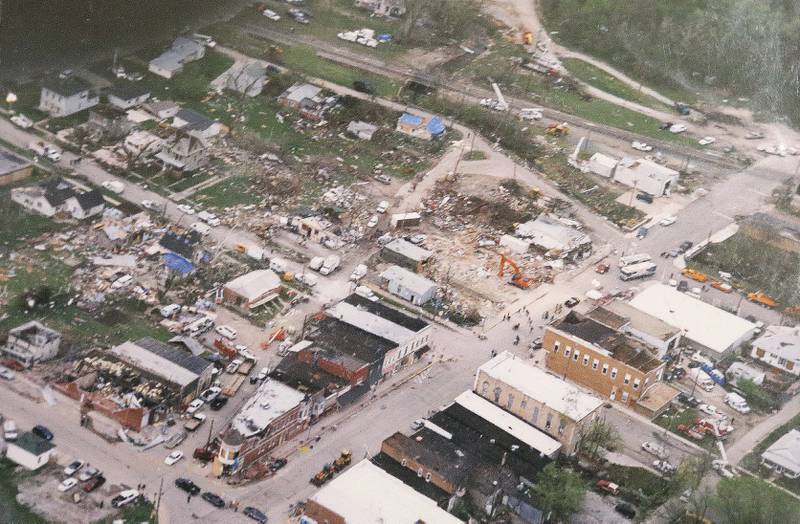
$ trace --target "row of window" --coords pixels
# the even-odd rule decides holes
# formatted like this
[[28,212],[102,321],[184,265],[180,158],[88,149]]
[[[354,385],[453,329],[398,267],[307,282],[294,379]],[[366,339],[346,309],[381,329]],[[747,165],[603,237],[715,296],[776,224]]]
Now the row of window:
[[[508,393],[505,404],[507,410],[513,412],[515,401],[515,397],[513,393]],[[539,407],[537,404],[533,409],[530,420],[531,424],[538,427],[539,415]],[[496,405],[501,406],[501,399],[502,389],[496,386],[493,391],[494,401]],[[550,431],[553,421],[553,414],[548,412],[543,429]],[[562,435],[566,428],[566,421],[560,418],[558,428],[558,434]],[[481,395],[487,398],[489,384],[487,380],[482,383]],[[522,398],[519,406],[521,413],[527,409],[527,399]]]
[[[580,351],[574,350],[571,346],[567,345],[563,353],[564,357],[568,359],[572,356],[574,362],[578,362],[581,355]],[[591,359],[589,354],[584,354],[582,361],[583,367],[588,367],[591,360],[592,370],[597,371],[600,363],[597,358]],[[611,369],[610,380],[615,382],[619,370],[615,367]],[[626,386],[631,383],[632,376],[626,372],[623,378],[623,382]],[[553,355],[558,354],[560,349],[560,341],[555,341],[553,349]],[[638,390],[641,383],[640,378],[635,378],[632,385],[634,390]],[[603,362],[601,372],[603,375],[607,375],[609,370],[609,365]],[[645,378],[645,385],[649,379]]]

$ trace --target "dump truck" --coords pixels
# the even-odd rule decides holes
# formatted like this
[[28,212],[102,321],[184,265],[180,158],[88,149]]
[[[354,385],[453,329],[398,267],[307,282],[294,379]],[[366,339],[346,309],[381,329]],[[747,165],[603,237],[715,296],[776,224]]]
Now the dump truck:
[[747,294],[747,299],[752,302],[759,304],[768,308],[774,308],[778,305],[776,301],[772,297],[761,291],[753,292]]
[[682,270],[682,274],[687,277],[699,282],[703,283],[708,281],[709,277],[705,274],[699,271],[692,269],[687,268]]
[[566,122],[561,123],[553,122],[547,126],[546,130],[546,134],[552,136],[560,137],[565,136],[569,133],[569,128]]

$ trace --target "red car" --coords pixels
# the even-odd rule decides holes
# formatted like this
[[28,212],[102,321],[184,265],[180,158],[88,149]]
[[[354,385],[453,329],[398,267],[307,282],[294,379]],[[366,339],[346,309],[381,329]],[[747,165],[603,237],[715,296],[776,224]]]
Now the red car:
[[603,274],[607,273],[609,271],[610,267],[607,263],[601,263],[597,265],[595,269],[596,273]]
[[103,485],[106,481],[105,477],[101,475],[93,478],[88,481],[84,484],[83,489],[86,493],[90,493]]

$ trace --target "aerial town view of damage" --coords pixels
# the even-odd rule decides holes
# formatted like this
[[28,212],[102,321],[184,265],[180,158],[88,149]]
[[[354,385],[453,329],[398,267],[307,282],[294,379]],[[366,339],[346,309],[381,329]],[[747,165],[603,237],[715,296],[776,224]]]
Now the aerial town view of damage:
[[800,521],[800,69],[797,3],[720,0],[673,2],[574,0],[64,0],[60,2],[0,2],[0,474],[0,523],[215,523],[370,524],[529,523],[774,524]]

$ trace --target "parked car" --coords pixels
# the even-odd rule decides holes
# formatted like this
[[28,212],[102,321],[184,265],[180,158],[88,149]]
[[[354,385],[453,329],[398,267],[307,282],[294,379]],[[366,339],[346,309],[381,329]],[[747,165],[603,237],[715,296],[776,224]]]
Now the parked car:
[[188,479],[184,478],[177,478],[175,481],[175,486],[184,491],[192,495],[196,495],[200,493],[200,488],[195,483]]
[[712,468],[721,476],[727,478],[732,478],[736,476],[730,464],[722,460],[717,459],[712,461]]
[[215,494],[210,492],[204,492],[201,496],[202,499],[208,502],[214,506],[218,508],[222,508],[225,506],[225,502],[222,498]]
[[698,406],[698,410],[706,414],[713,416],[725,418],[727,416],[720,411],[714,406],[706,403],[703,403]]
[[181,308],[179,304],[174,303],[161,307],[159,310],[160,315],[165,318],[169,318],[180,312]]
[[68,466],[64,468],[63,473],[68,476],[72,476],[77,472],[82,469],[85,464],[84,460],[76,460],[71,462]]
[[57,490],[60,492],[64,492],[68,491],[78,484],[78,480],[74,478],[70,477],[61,482],[58,486]]
[[678,248],[681,254],[685,253],[687,251],[692,248],[694,244],[693,243],[692,241],[685,241],[680,244]]
[[142,200],[141,205],[144,208],[148,210],[153,210],[157,209],[157,205],[154,201],[145,199],[147,200]]
[[179,204],[176,206],[179,211],[186,214],[191,215],[195,214],[195,210],[190,206],[185,204]]
[[221,392],[221,388],[216,386],[212,386],[201,393],[198,398],[205,402],[210,402],[219,396]]
[[616,496],[619,492],[619,485],[608,480],[599,480],[595,483],[597,487],[602,490],[610,493]]
[[580,299],[576,297],[571,297],[563,303],[568,308],[572,308],[578,304],[580,303]]
[[359,264],[354,268],[353,272],[350,277],[350,280],[356,282],[360,281],[366,275],[368,270],[367,266],[363,264]]
[[376,227],[379,221],[379,216],[377,215],[373,215],[368,222],[367,225],[368,228],[372,228]]
[[238,334],[236,330],[226,325],[220,325],[215,327],[215,331],[221,336],[230,340],[234,340],[237,338]]
[[378,181],[384,184],[388,185],[392,183],[392,179],[389,176],[381,174],[377,174],[374,178]]
[[171,452],[165,459],[164,463],[169,466],[171,466],[175,464],[185,457],[184,456],[183,452],[179,450]]
[[198,398],[199,399],[194,399],[189,405],[185,411],[189,414],[193,414],[200,410],[203,406],[204,405],[204,401],[203,400]]
[[11,122],[17,126],[23,129],[27,129],[33,126],[34,122],[26,116],[22,114],[17,114],[10,118]]
[[270,470],[273,472],[277,471],[284,467],[287,463],[287,459],[283,458],[278,458],[273,461],[270,465]]
[[101,475],[93,478],[84,484],[83,489],[85,493],[90,493],[102,486],[106,482],[106,478]]
[[102,187],[109,191],[110,191],[116,194],[120,194],[125,190],[125,185],[118,181],[102,181]]
[[8,419],[3,422],[3,437],[6,442],[15,441],[18,437],[18,429],[16,423],[12,420]]
[[666,475],[670,475],[674,473],[677,468],[665,460],[655,460],[652,464],[653,468],[662,473]]
[[631,144],[631,147],[636,150],[643,152],[649,152],[653,151],[653,146],[650,145],[646,143],[637,141],[633,141]]
[[376,91],[372,83],[366,80],[355,80],[352,85],[354,90],[367,94],[372,94]]
[[649,228],[645,227],[640,227],[637,231],[636,238],[638,239],[642,239],[646,238],[649,232]]
[[657,457],[662,460],[668,458],[668,454],[665,448],[662,446],[652,442],[646,441],[641,444],[641,448],[645,451],[656,456]]
[[715,137],[709,136],[705,136],[698,141],[699,145],[700,145],[704,146],[713,144],[716,140]]
[[677,216],[673,215],[669,215],[661,219],[659,222],[660,225],[665,227],[669,226],[673,224],[677,221]]
[[636,195],[636,199],[647,203],[652,204],[654,201],[654,197],[648,193],[642,192],[638,192]]
[[229,399],[227,396],[221,395],[213,399],[209,404],[209,408],[214,411],[217,411],[221,409],[226,405]]
[[244,363],[244,359],[234,359],[234,360],[230,362],[226,369],[226,373],[233,374],[237,372],[240,366]]
[[389,207],[389,202],[387,201],[381,201],[378,205],[376,209],[376,212],[380,214],[385,214]]
[[262,524],[266,523],[268,519],[264,513],[257,509],[251,506],[244,507],[243,514],[246,516]]
[[273,21],[279,21],[281,17],[275,11],[268,9],[264,9],[263,13],[262,11],[263,16],[264,16]]
[[418,245],[422,243],[427,239],[427,235],[423,234],[418,234],[408,237],[408,241],[414,244]]
[[2,378],[6,380],[14,380],[15,378],[15,373],[9,369],[3,366],[0,366],[0,378]]
[[622,515],[630,519],[635,518],[636,512],[635,508],[629,504],[624,502],[620,502],[615,506],[615,510]]
[[31,432],[36,435],[45,440],[49,441],[53,440],[54,436],[52,432],[46,427],[42,425],[37,425],[32,428]]
[[424,427],[424,420],[422,419],[417,419],[412,422],[410,427],[413,431],[417,431]]
[[78,477],[78,481],[84,482],[88,481],[100,475],[101,473],[97,468],[93,467],[88,467],[81,472]]
[[595,272],[599,274],[606,274],[610,269],[610,265],[606,263],[600,263],[595,267]]
[[543,338],[541,337],[537,337],[537,338],[531,341],[529,345],[529,349],[532,350],[537,350],[542,348],[543,346]]
[[112,507],[117,508],[122,507],[135,501],[140,495],[139,491],[134,489],[126,490],[121,492],[111,500]]

